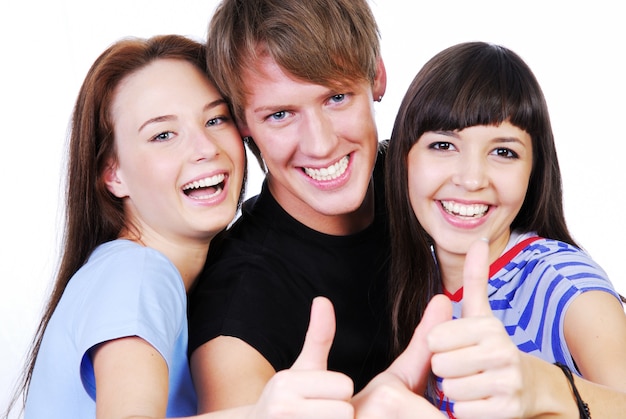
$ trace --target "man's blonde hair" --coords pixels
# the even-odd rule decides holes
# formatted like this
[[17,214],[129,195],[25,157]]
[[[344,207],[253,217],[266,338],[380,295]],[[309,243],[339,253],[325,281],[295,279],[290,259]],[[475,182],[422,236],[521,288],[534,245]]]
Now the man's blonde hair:
[[378,61],[380,55],[379,30],[367,0],[223,0],[216,10],[209,26],[207,40],[207,61],[209,72],[214,78],[219,89],[231,102],[235,118],[245,123],[244,110],[247,91],[243,80],[244,72],[254,70],[257,57],[270,57],[287,73],[299,79],[341,91],[354,84],[366,80],[373,83],[376,76]]

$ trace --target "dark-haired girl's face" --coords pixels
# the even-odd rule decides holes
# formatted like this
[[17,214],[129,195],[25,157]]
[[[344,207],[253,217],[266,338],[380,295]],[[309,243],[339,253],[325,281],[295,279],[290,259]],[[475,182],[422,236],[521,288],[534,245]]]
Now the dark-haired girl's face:
[[426,132],[411,149],[408,155],[408,180],[410,203],[419,222],[433,239],[440,259],[457,258],[463,259],[471,243],[482,238],[490,239],[490,256],[493,260],[502,252],[510,237],[510,226],[522,206],[526,193],[532,168],[532,142],[529,134],[507,122],[495,126],[474,126],[458,131]]

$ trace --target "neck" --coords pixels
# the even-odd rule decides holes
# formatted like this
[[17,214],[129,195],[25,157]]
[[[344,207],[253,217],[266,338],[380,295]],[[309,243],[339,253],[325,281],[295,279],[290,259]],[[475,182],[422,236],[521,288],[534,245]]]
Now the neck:
[[208,245],[187,246],[189,245],[171,247],[165,251],[162,251],[177,268],[181,275],[186,290],[188,291],[195,282],[205,263],[209,247]]
[[[455,253],[447,252],[436,246],[437,261],[439,266],[443,286],[445,290],[452,294],[456,293],[459,289],[463,287],[463,275],[466,253]],[[503,253],[510,239],[510,231],[507,230],[489,243],[489,264],[494,263]]]
[[375,206],[373,180],[370,180],[370,183],[362,203],[355,210],[338,214],[324,214],[312,208],[307,204],[302,202],[298,203],[291,202],[287,205],[273,190],[271,181],[268,183],[270,191],[280,206],[299,222],[312,229],[321,233],[337,236],[344,236],[354,234],[359,232],[371,225],[374,220],[375,212]]
[[441,279],[445,290],[451,294],[455,294],[463,285],[463,268],[465,259],[464,255],[442,254],[437,253],[437,260],[441,275]]

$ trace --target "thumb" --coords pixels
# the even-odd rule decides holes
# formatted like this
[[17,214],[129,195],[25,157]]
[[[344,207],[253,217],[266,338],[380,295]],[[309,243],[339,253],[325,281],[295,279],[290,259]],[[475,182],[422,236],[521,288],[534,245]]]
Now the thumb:
[[451,320],[452,316],[452,306],[448,298],[443,295],[436,295],[430,301],[419,324],[415,330],[413,336],[406,349],[396,359],[388,369],[387,371],[392,373],[399,377],[402,382],[410,389],[417,394],[422,394],[426,387],[427,381],[431,368],[430,363],[432,354],[428,348],[426,339],[432,328],[441,323]]
[[293,364],[292,369],[301,370],[326,370],[328,357],[333,341],[335,333],[335,317],[333,305],[326,297],[316,297],[313,301],[311,309],[310,321],[301,353]]
[[487,239],[482,239],[473,243],[470,247],[467,253],[464,265],[463,282],[462,317],[476,317],[490,315],[492,314],[488,299],[487,290],[489,271],[489,245]]

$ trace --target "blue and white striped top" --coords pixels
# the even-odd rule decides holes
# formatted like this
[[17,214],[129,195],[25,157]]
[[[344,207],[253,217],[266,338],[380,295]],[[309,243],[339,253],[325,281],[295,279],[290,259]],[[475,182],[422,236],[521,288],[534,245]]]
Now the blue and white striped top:
[[[564,321],[566,310],[574,299],[583,292],[595,290],[605,291],[620,299],[604,270],[583,251],[568,244],[556,240],[541,238],[533,233],[513,234],[503,255],[490,266],[488,290],[489,301],[494,315],[502,321],[509,335],[521,351],[534,355],[550,363],[559,362],[565,364],[575,373],[579,374],[566,343],[564,333]],[[441,381],[439,380],[435,403],[439,406],[440,410],[452,417],[452,404],[441,391]],[[461,317],[462,289],[454,295],[448,295],[453,301],[453,318]]]

